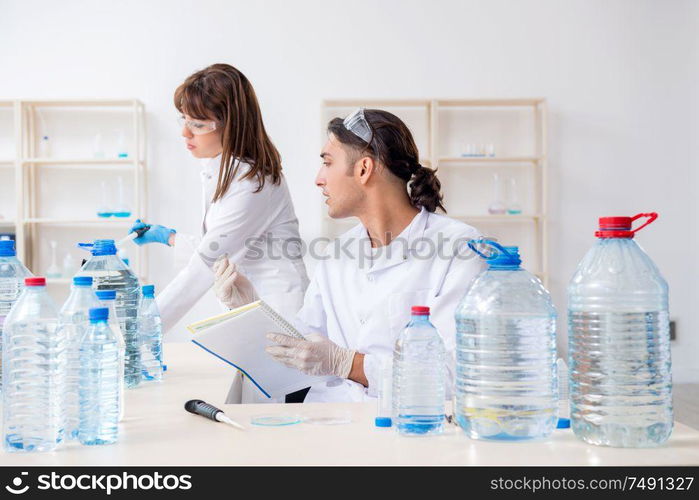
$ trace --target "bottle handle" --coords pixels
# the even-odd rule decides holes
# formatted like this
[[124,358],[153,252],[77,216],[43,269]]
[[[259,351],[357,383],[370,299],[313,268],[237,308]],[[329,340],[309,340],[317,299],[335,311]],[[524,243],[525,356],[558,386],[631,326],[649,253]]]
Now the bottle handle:
[[[512,255],[502,246],[498,243],[494,241],[485,239],[480,239],[478,240],[469,240],[468,244],[469,248],[482,258],[486,260],[491,260],[501,253],[507,256],[512,257]],[[490,254],[491,255],[486,255],[477,249],[475,245],[480,244],[494,248],[498,251]]]
[[646,217],[649,219],[647,221],[635,229],[630,230],[634,234],[653,222],[658,218],[658,214],[654,212],[649,213],[641,213],[636,215],[631,218],[632,223],[638,219]]

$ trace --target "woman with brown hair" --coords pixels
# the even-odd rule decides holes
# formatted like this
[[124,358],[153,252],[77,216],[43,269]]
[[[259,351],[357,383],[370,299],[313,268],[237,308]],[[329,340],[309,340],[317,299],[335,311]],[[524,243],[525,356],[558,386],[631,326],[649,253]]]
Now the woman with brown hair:
[[[194,157],[202,160],[203,168],[201,173],[204,196],[204,212],[202,224],[202,237],[187,265],[156,298],[166,332],[212,287],[216,276],[223,283],[237,283],[235,296],[225,296],[222,301],[229,307],[240,305],[262,298],[283,315],[294,315],[301,305],[308,280],[301,255],[298,222],[283,174],[280,155],[266,133],[256,95],[250,82],[238,69],[226,64],[214,64],[189,76],[174,92],[174,105],[181,114],[182,132],[187,148]],[[150,225],[150,229],[134,241],[139,245],[156,242],[172,246],[178,245],[185,235],[177,235],[175,230],[159,225]],[[131,231],[144,227],[146,223],[138,221]]]

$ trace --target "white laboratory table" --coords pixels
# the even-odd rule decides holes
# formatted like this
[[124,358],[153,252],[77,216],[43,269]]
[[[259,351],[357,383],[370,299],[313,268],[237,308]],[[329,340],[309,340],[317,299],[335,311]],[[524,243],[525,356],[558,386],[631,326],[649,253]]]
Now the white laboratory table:
[[[552,438],[545,441],[510,443],[469,440],[457,427],[449,426],[444,434],[436,437],[404,438],[389,429],[376,429],[373,424],[375,403],[272,405],[222,405],[233,373],[230,367],[189,343],[167,343],[164,350],[168,370],[162,383],[146,385],[126,392],[126,417],[120,425],[118,444],[88,447],[73,443],[66,444],[54,452],[29,454],[0,452],[0,465],[143,465],[482,465],[609,465],[642,466],[699,465],[699,432],[677,422],[669,442],[657,449],[621,449],[591,446],[576,439],[570,430],[556,430]],[[343,412],[351,414],[352,423],[339,425],[298,424],[285,427],[258,427],[250,425],[250,416],[261,414],[296,414],[313,417],[331,416]],[[197,398],[221,407],[232,418],[245,425],[245,431],[190,414],[183,409],[185,401]]]

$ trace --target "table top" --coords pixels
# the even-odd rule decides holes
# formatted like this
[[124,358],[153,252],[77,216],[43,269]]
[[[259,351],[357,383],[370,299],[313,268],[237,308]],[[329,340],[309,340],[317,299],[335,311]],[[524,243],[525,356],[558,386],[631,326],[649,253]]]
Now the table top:
[[[376,429],[373,424],[376,405],[372,403],[284,404],[223,405],[233,374],[230,367],[189,343],[167,343],[163,352],[168,369],[161,383],[149,383],[126,392],[126,417],[119,425],[119,441],[114,445],[86,446],[71,442],[50,453],[8,453],[0,450],[0,465],[281,465],[617,465],[634,466],[699,465],[699,431],[676,422],[671,439],[665,445],[652,449],[621,449],[588,445],[577,439],[570,430],[556,430],[550,439],[534,442],[498,442],[471,440],[458,428],[450,425],[441,436],[404,438],[391,429]],[[333,425],[304,423],[282,427],[263,427],[250,425],[250,417],[261,414],[278,415],[299,415],[306,418],[351,417],[351,423]],[[223,409],[229,417],[246,426],[244,431],[188,413],[182,408],[188,399],[202,399]]]

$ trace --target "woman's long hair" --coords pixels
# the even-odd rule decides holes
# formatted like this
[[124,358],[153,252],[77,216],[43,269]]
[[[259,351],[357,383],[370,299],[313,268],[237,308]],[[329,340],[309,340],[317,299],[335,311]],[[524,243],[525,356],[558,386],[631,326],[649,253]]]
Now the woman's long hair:
[[258,182],[257,193],[263,188],[266,181],[270,180],[273,184],[279,184],[281,180],[281,157],[265,130],[257,97],[249,80],[237,69],[227,64],[214,64],[189,76],[176,90],[174,96],[174,104],[179,112],[201,120],[215,120],[222,131],[222,155],[217,185],[212,202],[222,198],[237,175],[241,160],[247,163],[252,167],[240,179],[254,179]]

